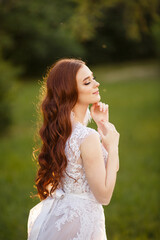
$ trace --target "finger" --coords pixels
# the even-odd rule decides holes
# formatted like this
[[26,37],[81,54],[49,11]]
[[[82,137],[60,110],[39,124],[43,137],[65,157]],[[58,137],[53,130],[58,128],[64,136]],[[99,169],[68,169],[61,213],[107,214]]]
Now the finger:
[[105,104],[105,110],[107,110],[109,106],[108,104]]
[[116,131],[116,129],[114,125],[115,124],[113,124],[109,122],[108,121],[110,129],[112,129],[112,130]]
[[100,102],[97,102],[93,104],[92,105],[91,107],[94,111],[96,107],[100,106]]
[[106,112],[107,116],[106,119],[108,123],[109,121],[109,106],[110,105],[106,104]]
[[102,104],[103,108],[103,112],[105,112],[106,108],[106,104],[104,103]]
[[111,123],[103,120],[102,120],[99,122],[102,127],[102,125],[105,126],[106,129],[109,129],[114,131],[118,133],[119,135],[119,133],[116,129],[114,125],[114,124]]
[[91,109],[90,107],[91,112],[93,112],[96,106],[96,103],[92,104]]
[[100,105],[100,102],[95,103],[98,105]]
[[103,104],[104,103],[100,102],[100,111],[104,110],[103,109]]
[[108,119],[107,119],[109,123],[109,104],[108,106],[107,112],[108,114]]
[[106,112],[107,108],[106,104],[104,104],[104,112]]
[[108,129],[116,131],[115,126],[109,122],[108,123],[106,119],[105,121],[103,120],[102,120],[99,122],[102,127],[102,125],[107,129]]

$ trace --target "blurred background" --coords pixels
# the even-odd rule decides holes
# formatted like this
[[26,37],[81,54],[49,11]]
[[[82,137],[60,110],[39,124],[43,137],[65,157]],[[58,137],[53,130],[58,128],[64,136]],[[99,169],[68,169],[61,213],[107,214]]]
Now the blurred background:
[[[160,239],[160,196],[159,192],[160,172],[160,153],[159,149],[160,135],[160,70],[160,1],[156,0],[60,0],[33,0],[0,0],[0,157],[0,184],[1,190],[0,205],[1,209],[0,220],[0,240],[21,240],[27,238],[27,221],[29,210],[40,200],[30,198],[31,193],[37,193],[34,187],[34,181],[36,170],[36,164],[31,153],[35,147],[37,114],[37,105],[40,86],[47,67],[60,58],[73,57],[83,59],[93,72],[100,84],[101,101],[109,104],[110,122],[114,124],[120,135],[119,153],[120,157],[120,167],[117,177],[117,182],[111,202],[108,206],[104,206],[106,221],[106,228],[108,240],[133,240]],[[89,126],[96,129],[96,125],[92,121]]]

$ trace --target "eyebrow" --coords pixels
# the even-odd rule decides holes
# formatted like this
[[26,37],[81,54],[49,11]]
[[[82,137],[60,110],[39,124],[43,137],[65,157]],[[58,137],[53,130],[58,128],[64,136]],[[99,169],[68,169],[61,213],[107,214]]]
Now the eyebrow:
[[[86,80],[91,77],[89,76],[85,78],[82,80],[84,81]],[[91,75],[93,76],[93,71]]]

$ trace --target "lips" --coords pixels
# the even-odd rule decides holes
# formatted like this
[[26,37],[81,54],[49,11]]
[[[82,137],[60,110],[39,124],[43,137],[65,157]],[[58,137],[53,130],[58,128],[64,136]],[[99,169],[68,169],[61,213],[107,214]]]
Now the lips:
[[99,90],[93,93],[94,94],[99,94]]

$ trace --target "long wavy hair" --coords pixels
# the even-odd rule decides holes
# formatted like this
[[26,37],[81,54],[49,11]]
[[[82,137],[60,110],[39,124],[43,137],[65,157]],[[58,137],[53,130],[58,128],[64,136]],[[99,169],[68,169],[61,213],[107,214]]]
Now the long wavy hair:
[[[40,128],[39,133],[41,140],[41,148],[38,157],[38,167],[35,182],[38,193],[39,198],[42,200],[48,197],[51,192],[54,192],[60,183],[67,165],[67,160],[65,154],[65,144],[72,131],[71,117],[71,112],[78,99],[78,93],[76,79],[76,75],[79,69],[85,64],[83,61],[76,59],[63,59],[58,61],[53,65],[50,68],[44,78],[43,85],[43,97],[41,101],[40,108],[41,113],[43,118],[42,125]],[[52,187],[50,192],[47,187],[50,183]]]

